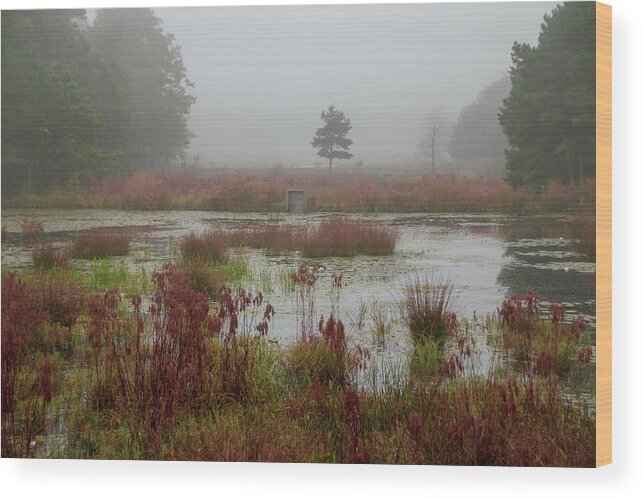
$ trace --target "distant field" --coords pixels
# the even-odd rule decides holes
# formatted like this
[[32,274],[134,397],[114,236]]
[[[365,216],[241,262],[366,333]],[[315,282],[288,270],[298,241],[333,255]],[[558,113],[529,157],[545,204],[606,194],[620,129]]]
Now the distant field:
[[400,173],[364,170],[336,171],[330,174],[325,170],[296,169],[250,170],[159,169],[142,171],[130,176],[87,181],[78,187],[56,187],[40,193],[5,195],[2,200],[3,208],[108,208],[135,209],[189,209],[246,212],[277,212],[285,210],[286,192],[292,188],[306,191],[309,211],[386,212],[570,212],[592,211],[595,204],[595,184],[592,178],[578,186],[553,182],[538,189],[514,188],[507,181],[450,175],[425,175],[416,171],[404,170]]

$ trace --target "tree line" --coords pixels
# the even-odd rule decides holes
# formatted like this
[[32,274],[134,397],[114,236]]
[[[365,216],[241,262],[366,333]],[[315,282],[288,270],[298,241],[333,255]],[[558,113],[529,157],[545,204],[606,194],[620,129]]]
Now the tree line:
[[164,32],[160,20],[151,9],[99,9],[93,23],[88,23],[85,10],[58,10],[2,11],[2,193],[34,192],[57,183],[78,183],[83,177],[125,172],[136,167],[165,165],[182,158],[189,143],[190,134],[187,128],[187,118],[194,99],[188,91],[192,84],[187,78],[180,51],[172,35]]
[[426,137],[430,138],[426,148],[433,153],[436,148],[436,128],[438,133],[438,142],[448,142],[448,154],[453,168],[464,167],[470,172],[503,176],[514,186],[528,186],[540,190],[551,180],[573,185],[595,176],[596,75],[595,52],[595,2],[566,2],[545,15],[537,45],[515,42],[511,52],[512,60],[508,78],[501,78],[482,91],[474,102],[463,108],[453,127],[435,125],[440,122],[432,111]]
[[[171,34],[164,32],[160,19],[149,9],[100,9],[91,25],[84,10],[2,11],[2,193],[34,192],[59,183],[77,186],[83,178],[131,171],[138,167],[164,166],[183,159],[191,137],[186,123],[194,101],[179,47]],[[595,4],[591,2],[566,2],[545,16],[537,44],[514,43],[509,78],[497,81],[481,93],[477,101],[466,107],[454,127],[450,144],[441,138],[436,145],[436,123],[431,129],[430,148],[434,166],[436,150],[442,147],[456,161],[490,171],[503,164],[506,178],[514,185],[539,188],[553,180],[576,185],[595,175]],[[311,145],[327,160],[349,159],[351,121],[332,106],[320,116],[326,125],[317,131]]]
[[511,89],[497,116],[510,144],[506,152],[507,179],[514,185],[542,186],[552,180],[580,185],[586,178],[595,177],[596,107],[596,7],[594,2],[566,2],[544,17],[537,46],[515,42],[512,52],[512,65],[510,69]]

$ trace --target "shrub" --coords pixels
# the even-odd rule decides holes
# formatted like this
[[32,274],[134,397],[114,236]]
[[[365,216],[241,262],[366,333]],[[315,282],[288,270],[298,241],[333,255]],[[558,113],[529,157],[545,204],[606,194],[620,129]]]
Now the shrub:
[[122,233],[117,233],[103,229],[100,230],[82,233],[78,234],[73,243],[71,254],[72,258],[87,259],[93,259],[104,258],[112,256],[121,256],[129,254],[130,235]]
[[182,238],[180,245],[181,255],[184,260],[196,260],[201,262],[214,263],[226,262],[227,258],[225,237],[221,232],[210,229],[199,234],[192,232]]

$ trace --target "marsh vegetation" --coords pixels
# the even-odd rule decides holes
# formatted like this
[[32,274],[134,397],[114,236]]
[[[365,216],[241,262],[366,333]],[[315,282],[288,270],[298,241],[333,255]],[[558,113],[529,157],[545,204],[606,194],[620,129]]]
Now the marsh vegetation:
[[[189,459],[296,462],[349,462],[590,466],[594,463],[594,423],[591,392],[572,382],[579,372],[592,368],[593,348],[586,321],[556,302],[543,307],[536,293],[499,300],[492,309],[468,315],[460,303],[467,290],[435,273],[407,269],[406,278],[388,280],[386,299],[357,295],[359,276],[337,268],[371,258],[385,268],[402,251],[407,259],[418,226],[373,219],[361,224],[331,216],[306,229],[296,223],[274,220],[261,229],[232,227],[224,223],[202,230],[186,227],[160,258],[152,241],[169,237],[161,230],[128,230],[131,255],[85,260],[64,252],[79,240],[70,232],[49,232],[46,220],[41,234],[28,242],[18,234],[20,215],[8,220],[10,238],[2,248],[25,256],[2,270],[3,378],[3,456],[153,459]],[[375,247],[380,248],[380,234],[392,235],[393,254],[370,256],[346,247],[341,230],[336,238],[324,237],[324,256],[305,256],[305,246],[277,246],[264,232],[272,224],[298,241],[317,236],[324,224],[373,231]],[[99,226],[91,246],[102,255],[114,245]],[[275,267],[259,268],[252,266],[253,253],[280,261]],[[462,239],[490,237],[478,225]],[[142,240],[150,246],[146,254],[136,249]],[[49,250],[58,257],[46,259]]]

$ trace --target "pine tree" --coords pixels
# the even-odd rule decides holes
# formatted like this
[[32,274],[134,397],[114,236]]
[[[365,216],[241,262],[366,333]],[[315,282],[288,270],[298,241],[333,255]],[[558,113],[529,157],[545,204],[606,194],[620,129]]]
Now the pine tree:
[[510,94],[505,100],[498,116],[510,145],[506,153],[507,178],[512,184],[539,186],[554,178],[564,182],[581,183],[585,177],[595,176],[595,94],[596,89],[595,60],[595,2],[568,2],[555,8],[551,14],[545,16],[537,46],[515,43],[513,47],[510,74],[512,86]]
[[354,156],[348,151],[353,142],[347,136],[352,127],[350,119],[346,118],[343,111],[335,109],[332,104],[327,110],[321,112],[321,118],[326,124],[317,130],[313,138],[312,146],[318,150],[318,156],[329,159],[329,173],[332,172],[332,167],[333,159],[349,159]]

